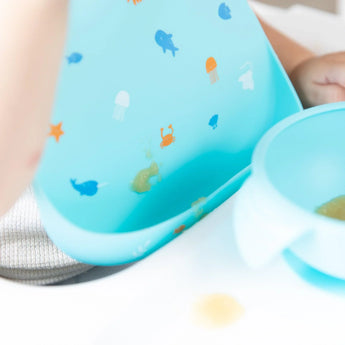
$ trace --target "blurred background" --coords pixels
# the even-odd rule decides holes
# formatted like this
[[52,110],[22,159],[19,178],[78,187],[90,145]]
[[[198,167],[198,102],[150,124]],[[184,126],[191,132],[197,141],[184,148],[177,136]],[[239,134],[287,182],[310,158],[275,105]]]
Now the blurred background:
[[343,13],[344,9],[344,5],[345,1],[343,0],[256,0],[270,5],[273,5],[281,7],[289,7],[292,5],[299,4],[307,6],[334,13]]
[[288,36],[292,37],[298,42],[306,46],[317,54],[324,54],[337,51],[345,51],[344,29],[345,15],[345,0],[251,0],[250,3],[255,12],[270,24],[277,28]]

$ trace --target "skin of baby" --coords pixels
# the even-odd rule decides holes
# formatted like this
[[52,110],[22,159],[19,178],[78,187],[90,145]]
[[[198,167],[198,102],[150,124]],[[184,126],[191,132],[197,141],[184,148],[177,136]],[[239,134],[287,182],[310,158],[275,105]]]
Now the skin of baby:
[[345,52],[339,52],[318,56],[311,51],[286,36],[259,18],[259,20],[269,40],[282,63],[294,86],[302,102],[304,107],[309,107],[329,103],[345,101]]

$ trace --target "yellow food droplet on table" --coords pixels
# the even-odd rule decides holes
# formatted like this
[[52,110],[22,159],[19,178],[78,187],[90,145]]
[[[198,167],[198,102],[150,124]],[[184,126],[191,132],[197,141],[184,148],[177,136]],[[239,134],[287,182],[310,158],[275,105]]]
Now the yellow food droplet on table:
[[151,177],[158,176],[159,172],[159,168],[157,163],[156,162],[152,162],[151,166],[138,172],[138,173],[132,183],[132,190],[138,193],[143,193],[151,190],[151,186],[150,179]]
[[212,294],[214,295],[209,295],[200,300],[196,305],[195,309],[197,322],[202,325],[206,327],[218,328],[219,327],[225,327],[232,324],[237,321],[243,316],[245,311],[243,307],[232,297],[228,295],[224,294]]
[[321,206],[316,210],[316,213],[332,218],[338,219],[341,220],[345,220],[345,196],[340,196],[336,198],[335,198]]

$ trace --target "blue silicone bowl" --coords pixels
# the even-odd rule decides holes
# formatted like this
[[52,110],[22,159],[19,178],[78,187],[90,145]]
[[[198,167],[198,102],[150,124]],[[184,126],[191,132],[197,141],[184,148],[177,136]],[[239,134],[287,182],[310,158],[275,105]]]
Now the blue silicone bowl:
[[285,119],[271,129],[258,144],[253,157],[252,176],[247,180],[239,193],[234,211],[234,222],[236,235],[240,250],[245,260],[252,266],[258,266],[267,262],[275,255],[288,248],[301,260],[319,271],[345,280],[345,225],[344,221],[317,214],[316,209],[327,202],[345,194],[345,103],[335,103],[312,108]]
[[48,234],[55,244],[70,256],[82,262],[99,265],[123,264],[142,258],[182,233],[236,192],[248,174],[252,152],[259,139],[271,126],[287,116],[301,110],[300,102],[265,36],[261,27],[246,1],[205,1],[196,3],[191,0],[144,0],[140,2],[121,0],[71,0],[69,34],[49,137],[44,156],[35,181],[35,189],[42,219]]

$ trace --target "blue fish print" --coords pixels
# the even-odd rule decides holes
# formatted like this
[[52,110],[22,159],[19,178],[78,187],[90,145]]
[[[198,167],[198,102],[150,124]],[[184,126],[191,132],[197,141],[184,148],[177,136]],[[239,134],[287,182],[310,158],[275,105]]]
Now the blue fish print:
[[218,124],[218,117],[219,117],[217,113],[216,115],[215,115],[210,119],[209,124],[213,129],[213,130],[217,128]]
[[75,52],[73,53],[69,56],[66,57],[66,58],[68,62],[68,64],[76,64],[82,61],[83,57],[83,55],[79,53]]
[[230,9],[226,4],[227,3],[223,3],[219,6],[218,13],[220,18],[224,20],[228,20],[232,18],[231,14],[231,10]]
[[83,183],[79,184],[76,183],[76,179],[71,179],[70,181],[72,185],[73,188],[80,193],[81,196],[85,195],[88,196],[94,196],[98,191],[98,187],[99,185],[97,181],[87,181]]
[[173,56],[175,57],[175,53],[179,50],[174,44],[172,40],[172,34],[168,34],[161,30],[159,30],[156,32],[155,39],[157,44],[161,47],[162,47],[164,53],[166,53],[167,49],[171,51]]

